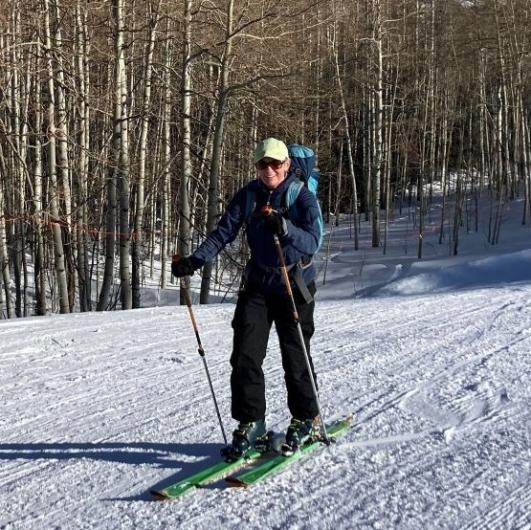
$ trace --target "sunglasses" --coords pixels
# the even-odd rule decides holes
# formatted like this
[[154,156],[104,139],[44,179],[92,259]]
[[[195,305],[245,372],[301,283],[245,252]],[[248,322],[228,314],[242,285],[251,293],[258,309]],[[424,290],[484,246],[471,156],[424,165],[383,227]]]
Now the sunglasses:
[[262,159],[255,163],[257,169],[262,170],[266,169],[266,168],[270,167],[275,170],[277,170],[283,165],[285,161],[281,161],[273,159],[268,161]]

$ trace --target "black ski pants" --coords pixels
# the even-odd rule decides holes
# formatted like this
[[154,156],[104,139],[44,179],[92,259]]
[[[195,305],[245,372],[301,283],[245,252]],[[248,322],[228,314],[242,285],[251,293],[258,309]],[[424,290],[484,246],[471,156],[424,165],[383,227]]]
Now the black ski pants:
[[[271,326],[274,321],[279,340],[288,399],[288,407],[293,417],[300,419],[314,418],[318,414],[318,410],[291,305],[288,295],[266,294],[247,286],[239,294],[232,325],[234,332],[233,352],[231,358],[232,372],[231,379],[232,401],[232,417],[239,422],[254,421],[265,418],[266,407],[264,375],[262,365],[265,357]],[[308,353],[310,355],[310,340],[314,332],[313,314],[315,302],[306,303],[295,286],[294,293],[303,335]],[[316,292],[313,281],[308,287],[312,295]],[[310,357],[310,362],[314,376],[313,365]]]

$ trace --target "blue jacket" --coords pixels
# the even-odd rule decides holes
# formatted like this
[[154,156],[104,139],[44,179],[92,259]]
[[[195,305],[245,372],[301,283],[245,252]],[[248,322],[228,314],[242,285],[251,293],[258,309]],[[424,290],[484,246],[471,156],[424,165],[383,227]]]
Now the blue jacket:
[[[255,179],[239,190],[233,197],[215,229],[191,256],[194,266],[199,268],[212,259],[228,244],[234,240],[243,224],[247,222],[247,239],[252,257],[247,266],[247,280],[250,286],[266,292],[285,293],[279,269],[280,265],[271,232],[264,225],[263,216],[259,213],[262,206],[268,204],[277,211],[284,212],[287,228],[287,234],[280,237],[286,266],[298,264],[302,260],[311,256],[317,251],[320,233],[318,204],[315,195],[303,186],[294,204],[290,206],[289,217],[285,207],[285,194],[290,184],[296,177],[291,173],[275,190],[268,190],[259,179]],[[316,276],[315,266],[312,264],[302,270],[304,282],[308,285]],[[249,208],[249,197],[253,197],[256,203]],[[295,266],[289,271],[292,277]],[[251,208],[253,213],[249,214]]]

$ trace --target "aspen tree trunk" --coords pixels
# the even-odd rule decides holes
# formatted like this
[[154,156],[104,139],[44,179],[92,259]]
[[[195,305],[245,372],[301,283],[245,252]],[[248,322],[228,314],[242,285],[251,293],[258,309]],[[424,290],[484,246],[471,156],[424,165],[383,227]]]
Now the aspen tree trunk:
[[396,101],[396,93],[398,88],[400,65],[400,59],[397,57],[396,64],[396,73],[394,83],[391,105],[389,111],[389,117],[387,125],[387,136],[385,164],[385,181],[386,185],[385,194],[385,223],[384,244],[383,253],[386,254],[388,245],[389,229],[391,210],[391,197],[392,193],[391,182],[392,146],[392,142],[395,128],[394,123],[394,117]]
[[372,247],[376,247],[380,246],[380,220],[382,165],[383,137],[382,131],[383,123],[383,65],[382,42],[382,23],[381,0],[372,0],[373,32],[373,41],[376,52],[376,56],[374,62],[376,66],[373,103],[374,129],[373,138],[374,142],[373,147],[373,169],[372,196]]
[[521,149],[522,139],[519,125],[520,121],[519,114],[518,92],[520,84],[518,77],[518,66],[514,65],[516,70],[510,77],[510,94],[511,98],[510,109],[510,124],[507,125],[507,132],[511,141],[511,172],[513,184],[513,191],[512,200],[519,192],[519,186],[522,179],[522,175],[520,171],[521,165],[519,162]]
[[340,210],[342,191],[342,177],[344,157],[344,151],[345,139],[341,137],[339,158],[338,165],[338,172],[336,182],[336,197],[334,211],[334,223],[337,228],[339,225]]
[[514,164],[517,169],[519,180],[522,180],[524,187],[524,202],[522,216],[522,225],[527,224],[527,217],[529,206],[530,193],[529,186],[529,169],[528,165],[529,149],[527,134],[526,119],[525,115],[526,111],[524,104],[524,81],[522,73],[522,66],[521,51],[515,29],[515,45],[517,54],[516,65],[516,84],[514,96],[515,101],[514,110],[514,119],[513,124],[518,142],[515,142]]
[[[15,194],[13,181],[15,172],[3,148],[3,142],[0,142],[0,266],[3,279],[0,283],[5,291],[7,316],[10,318],[17,317],[12,293],[16,291],[16,285],[12,282],[10,259],[10,250],[13,244],[13,220],[14,216],[13,201]],[[12,78],[11,71],[14,67],[12,55],[14,46],[13,39],[15,32],[13,28],[9,27],[7,31],[0,32],[0,49],[11,49],[11,57],[7,61],[9,65],[5,72],[0,69],[0,74],[4,74],[2,77],[6,85],[5,92],[5,110],[10,109],[10,95],[11,91],[10,80]],[[11,121],[7,113],[3,134],[7,138],[12,138]],[[12,144],[8,142],[9,152],[13,150]]]
[[528,129],[525,116],[522,94],[520,90],[519,96],[520,118],[519,126],[520,126],[522,142],[521,157],[521,171],[523,176],[524,186],[524,205],[522,219],[522,224],[527,224],[527,215],[531,215],[531,169],[529,161],[531,156],[529,152],[530,146]]
[[459,234],[459,231],[462,219],[463,211],[463,202],[464,198],[463,185],[463,178],[460,172],[457,177],[457,185],[455,197],[455,209],[454,213],[453,236],[453,251],[452,253],[454,256],[458,254]]
[[[31,170],[29,166],[30,159],[29,150],[30,143],[29,138],[30,134],[29,130],[30,118],[29,110],[30,102],[33,106],[32,79],[32,66],[30,58],[26,50],[23,59],[25,66],[25,80],[21,87],[22,106],[21,107],[21,127],[20,131],[22,168],[23,169],[22,186],[27,189],[26,195],[28,197],[23,207],[24,216],[32,210],[30,204],[33,193],[33,184],[31,178]],[[33,231],[29,225],[31,224],[26,222],[22,231],[23,235],[23,250],[22,255],[24,282],[23,283],[23,312],[24,316],[28,316],[29,306],[29,301],[28,290],[30,282],[30,274],[28,270],[28,248],[33,248]],[[34,276],[34,270],[31,279],[33,284]],[[34,256],[32,256],[32,261],[34,264]]]
[[[519,87],[518,96],[520,111],[520,126],[522,141],[522,152],[521,156],[522,166],[522,173],[524,181],[524,190],[525,194],[524,209],[523,221],[527,223],[527,216],[531,216],[531,141],[529,128],[530,118],[528,110],[528,105],[524,105],[524,90],[522,57],[529,57],[529,39],[525,39],[519,47],[518,62]],[[531,21],[531,6],[526,3],[520,28],[529,28]]]
[[[149,25],[149,37],[145,49],[144,88],[141,122],[139,153],[139,171],[136,188],[133,240],[132,245],[132,304],[135,309],[141,306],[141,270],[144,253],[143,227],[145,203],[145,190],[147,155],[147,141],[149,129],[149,114],[151,106],[152,79],[153,67],[153,58],[155,46],[156,31],[158,22],[158,3],[155,7],[151,1],[149,7],[150,16]],[[161,272],[164,276],[164,266]]]
[[[503,158],[503,169],[505,177],[505,181],[506,193],[510,195],[510,199],[514,199],[516,195],[516,184],[515,179],[516,177],[514,173],[511,169],[511,159],[509,141],[510,143],[509,120],[509,109],[510,103],[508,97],[508,92],[506,75],[502,75],[502,93],[503,97],[502,101],[503,115],[503,122],[502,134],[504,155]],[[504,71],[506,66],[501,66]]]
[[45,57],[48,81],[48,104],[47,108],[48,146],[47,156],[48,160],[49,199],[50,223],[54,246],[55,270],[59,297],[60,313],[70,313],[70,303],[64,252],[61,228],[62,222],[60,218],[58,200],[59,191],[57,179],[56,145],[55,104],[55,75],[53,66],[51,32],[50,11],[49,0],[43,0],[44,6]]
[[[437,157],[440,143],[438,105],[440,89],[442,83],[438,76],[440,70],[444,71],[444,66],[439,66],[436,53],[436,44],[437,30],[436,26],[437,18],[437,7],[440,5],[439,18],[449,18],[446,9],[446,2],[441,3],[436,0],[432,0],[430,27],[430,74],[431,78],[430,83],[430,129],[429,168],[429,187],[428,202],[431,206],[433,199],[433,191],[434,181],[436,180],[440,162]],[[432,209],[428,208],[429,215]],[[452,23],[451,17],[449,22]]]
[[63,63],[62,17],[59,4],[60,0],[53,0],[51,4],[55,29],[53,41],[53,61],[55,65],[55,84],[54,82],[57,115],[56,130],[57,174],[61,189],[64,214],[62,218],[62,229],[64,241],[64,253],[66,261],[70,311],[74,309],[76,276],[74,267],[72,235],[71,231],[72,223],[72,198],[70,182],[71,180],[68,150],[68,137],[67,114],[65,90],[65,77]]
[[366,82],[362,87],[363,99],[363,112],[362,119],[364,123],[362,127],[363,131],[363,190],[361,202],[361,209],[365,214],[365,221],[368,222],[370,217],[369,215],[371,207],[372,197],[372,186],[373,180],[372,176],[373,168],[372,136],[374,129],[372,125],[373,121],[372,116],[373,105],[371,103],[372,99],[371,91]]
[[79,95],[78,103],[79,111],[79,119],[78,134],[79,152],[77,166],[77,224],[76,230],[78,283],[80,310],[83,312],[92,310],[91,295],[91,276],[89,266],[88,236],[87,232],[88,222],[88,187],[90,132],[90,108],[88,100],[90,89],[90,74],[88,57],[89,49],[87,21],[87,9],[82,10],[81,0],[77,0],[76,7],[76,16],[77,74],[79,81],[78,87]]
[[[229,82],[230,64],[232,60],[232,41],[234,0],[228,0],[226,18],[225,44],[220,66],[220,74],[217,92],[217,103],[216,116],[214,128],[212,158],[209,182],[207,224],[206,229],[207,235],[213,231],[219,218],[219,187],[221,160],[224,134],[225,117],[229,94]],[[201,284],[200,303],[204,305],[208,303],[213,263],[209,262],[203,268],[203,275]]]
[[171,115],[172,103],[171,66],[172,56],[169,40],[166,46],[166,60],[164,75],[164,89],[162,143],[163,176],[162,189],[162,222],[160,259],[161,263],[161,288],[165,289],[167,285],[167,265],[170,247],[170,211],[171,200],[170,196],[171,176]]
[[329,46],[334,64],[335,75],[339,93],[341,111],[345,132],[345,136],[347,144],[347,152],[349,164],[349,169],[352,182],[352,205],[354,228],[354,249],[359,250],[358,209],[358,203],[357,190],[352,149],[353,149],[350,131],[350,125],[341,76],[340,72],[338,54],[336,39],[337,36],[335,24],[330,27],[329,36]]
[[9,113],[7,123],[7,133],[10,140],[10,150],[8,162],[10,170],[7,176],[11,182],[11,200],[8,200],[8,206],[7,210],[12,216],[11,225],[8,229],[8,240],[15,286],[15,312],[18,317],[22,317],[22,274],[24,226],[20,219],[25,202],[25,194],[23,185],[24,171],[21,148],[22,144],[20,134],[21,110],[21,86],[18,66],[21,62],[20,45],[20,13],[18,4],[11,14],[11,25],[12,38],[10,50],[12,68],[10,70],[9,96],[7,102]]
[[483,191],[484,180],[488,172],[486,158],[486,152],[485,141],[488,137],[487,110],[486,94],[485,67],[486,60],[485,53],[485,49],[480,49],[479,80],[480,103],[479,108],[479,144],[481,161],[480,166],[480,173],[481,171],[479,188],[480,192]]
[[[315,119],[314,127],[315,135],[314,145],[316,157],[316,166],[319,166],[320,136],[319,132],[321,127],[321,95],[322,91],[321,87],[322,71],[322,62],[323,62],[320,51],[322,38],[321,35],[321,24],[318,24],[317,28],[316,45],[316,54],[317,56],[315,64],[315,80],[316,90]],[[319,7],[317,7],[317,18],[321,20],[321,15]],[[330,202],[327,209],[327,216],[329,220],[329,214],[331,207]]]
[[[96,308],[97,311],[105,311],[109,306],[114,283],[114,270],[116,239],[116,217],[117,213],[116,194],[116,167],[112,166],[105,178],[106,186],[106,197],[102,199],[102,204],[105,204],[105,228],[104,232],[105,258],[105,263],[103,269],[103,276],[98,301]],[[107,71],[107,86],[112,86],[111,75],[111,64]],[[107,125],[110,121],[106,119],[104,123]]]
[[[152,132],[156,140],[155,147],[150,153],[149,158],[153,160],[150,173],[149,182],[149,207],[147,207],[148,202],[146,202],[147,217],[148,231],[150,235],[147,247],[147,256],[149,256],[150,264],[149,268],[150,274],[150,278],[154,278],[156,252],[158,251],[159,259],[158,264],[162,263],[163,256],[161,256],[162,234],[162,228],[160,224],[160,212],[163,207],[161,203],[163,190],[161,184],[161,172],[162,174],[162,179],[166,178],[166,173],[171,166],[169,162],[166,164],[163,159],[165,147],[163,135],[167,129],[171,131],[171,121],[166,122],[164,116],[166,110],[164,100],[164,95],[161,95],[160,100],[157,104],[159,108],[156,123],[156,132]],[[166,89],[165,84],[167,80],[166,76],[168,72],[163,72],[162,83],[162,89]],[[171,44],[166,40],[166,48]],[[142,275],[144,275],[144,270],[142,265],[141,268]],[[159,282],[162,280],[159,272]],[[168,60],[167,58],[164,60],[167,65]],[[168,145],[170,145],[171,137],[168,141]]]
[[153,278],[154,274],[154,266],[156,243],[156,221],[157,217],[156,210],[156,194],[151,192],[150,197],[150,201],[149,205],[150,209],[150,228],[149,232],[150,234],[148,255],[150,256],[150,278]]
[[324,217],[324,221],[327,225],[331,223],[331,215],[333,198],[332,193],[332,186],[331,177],[329,177],[328,182],[328,191],[327,202],[325,208]]
[[504,112],[503,107],[503,89],[501,84],[498,88],[498,106],[496,118],[495,133],[496,136],[495,141],[496,149],[495,162],[494,183],[495,193],[492,194],[492,200],[497,199],[497,205],[494,211],[494,218],[492,222],[493,227],[490,240],[491,244],[496,244],[497,236],[499,233],[499,224],[501,224],[501,213],[504,189],[505,187],[504,168],[503,153],[503,125],[504,121],[503,116]]
[[[213,107],[210,113],[207,127],[207,131],[204,143],[199,169],[197,175],[197,182],[201,183],[205,180],[204,176],[209,166],[209,161],[211,160],[212,156],[213,137],[215,116],[215,110]],[[197,197],[199,193],[200,186],[197,186],[195,191],[193,204],[196,205]]]
[[522,216],[522,225],[527,224],[528,210],[531,214],[530,202],[529,161],[529,145],[527,127],[527,110],[524,104],[526,89],[528,85],[527,80],[523,74],[523,58],[529,55],[527,45],[529,41],[519,28],[529,27],[531,10],[531,5],[526,1],[523,11],[515,12],[515,2],[511,1],[509,5],[511,9],[511,36],[513,55],[515,80],[513,90],[513,98],[514,102],[513,109],[514,114],[513,123],[514,134],[517,139],[514,143],[514,159],[515,173],[523,184],[524,190],[524,196]]
[[[330,257],[330,251],[333,232],[334,225],[339,227],[339,213],[340,209],[341,187],[343,159],[344,145],[344,139],[342,139],[341,143],[338,166],[336,182],[336,198],[334,212],[334,224],[330,223],[326,249],[324,269],[323,272],[323,281],[322,285],[326,284],[327,269]],[[329,187],[332,187],[331,182]]]
[[2,152],[2,148],[0,143],[0,269],[2,278],[1,278],[5,294],[5,300],[6,310],[8,318],[14,318],[16,315],[14,306],[12,302],[12,298],[11,291],[13,287],[10,273],[10,269],[8,256],[6,232],[4,211],[5,213],[4,185],[3,183],[7,182],[5,160]]
[[[191,75],[192,17],[192,0],[184,0],[184,34],[183,49],[181,101],[182,105],[182,167],[179,194],[179,226],[178,255],[187,256],[191,253],[190,238],[191,229],[190,184],[192,174],[191,149],[191,121],[190,116],[191,112],[192,84]],[[187,304],[184,289],[189,289],[189,278],[185,278],[181,283],[180,301],[181,305]]]
[[423,246],[424,224],[425,220],[424,211],[425,207],[424,188],[424,180],[423,169],[422,166],[418,178],[418,191],[419,213],[418,245],[417,250],[417,255],[418,259],[422,259],[423,255]]
[[451,133],[448,124],[448,115],[449,101],[448,88],[445,86],[442,105],[445,107],[442,110],[442,119],[443,119],[441,127],[442,140],[441,155],[441,179],[442,195],[441,218],[439,240],[439,244],[442,244],[444,236],[444,227],[446,212],[446,208],[448,189],[447,169],[449,145],[451,138]]
[[115,47],[116,59],[115,82],[115,135],[113,144],[114,154],[114,162],[117,173],[117,188],[119,196],[119,205],[120,209],[119,222],[120,231],[119,242],[120,272],[121,301],[122,309],[132,309],[132,299],[130,265],[130,237],[129,214],[129,138],[128,93],[127,76],[125,60],[125,53],[127,46],[125,39],[125,21],[124,0],[113,0],[113,8],[116,25],[116,34]]
[[[463,213],[466,190],[466,184],[464,181],[466,178],[466,174],[463,170],[464,165],[465,133],[465,128],[461,127],[459,134],[459,145],[457,165],[459,169],[456,186],[455,199],[454,221],[453,230],[453,248],[452,253],[454,256],[458,254],[459,236],[459,230],[463,223]],[[461,113],[464,114],[464,108]]]
[[[464,206],[466,214],[466,226],[467,234],[469,233],[470,229],[469,201],[467,199],[467,191],[470,190],[471,195],[475,195],[475,180],[473,156],[473,133],[474,135],[473,121],[474,117],[472,112],[469,112],[467,117],[468,121],[468,145],[467,154],[466,171],[465,175],[466,175],[464,199]],[[471,186],[467,186],[469,182]]]
[[[424,233],[426,204],[424,187],[425,181],[426,164],[428,149],[428,135],[430,131],[429,127],[433,127],[432,112],[431,110],[434,102],[435,80],[435,18],[436,0],[431,0],[430,21],[429,33],[428,64],[428,85],[426,91],[426,99],[424,109],[420,172],[419,177],[419,188],[418,192],[419,208],[418,257],[421,260],[423,252],[423,239]],[[435,132],[432,128],[430,142],[434,141],[433,136]]]
[[[8,311],[4,312],[4,288],[7,295],[6,311],[10,305],[9,294],[9,283],[4,283],[5,272],[7,271],[9,277],[9,262],[7,256],[5,222],[5,216],[7,211],[4,199],[4,191],[3,189],[6,182],[7,174],[3,152],[2,142],[0,142],[0,319],[5,318],[7,312],[7,318],[11,318]],[[5,36],[4,32],[0,31],[0,49],[5,49]]]
[[46,315],[47,311],[46,293],[45,246],[43,235],[43,192],[42,177],[43,173],[42,150],[41,134],[43,121],[41,103],[41,87],[38,77],[34,83],[35,113],[34,156],[33,183],[33,193],[35,248],[34,270],[36,311],[37,315]]
[[507,91],[507,69],[504,51],[503,37],[498,14],[498,0],[494,0],[494,10],[496,25],[498,45],[498,56],[500,68],[500,83],[498,91],[499,115],[498,145],[500,167],[499,165],[500,177],[504,180],[500,189],[505,189],[505,193],[510,193],[512,198],[514,198],[512,179],[510,168],[510,154],[508,134],[508,107],[509,105]]
[[102,283],[97,306],[97,311],[105,311],[110,305],[114,282],[115,253],[116,247],[117,209],[117,189],[118,171],[120,147],[120,142],[121,126],[120,119],[121,115],[120,100],[121,91],[117,79],[120,73],[119,58],[120,52],[118,51],[119,43],[119,39],[123,36],[118,29],[115,40],[115,77],[113,137],[113,163],[106,180],[106,186],[107,190],[106,199],[105,247],[105,262]]

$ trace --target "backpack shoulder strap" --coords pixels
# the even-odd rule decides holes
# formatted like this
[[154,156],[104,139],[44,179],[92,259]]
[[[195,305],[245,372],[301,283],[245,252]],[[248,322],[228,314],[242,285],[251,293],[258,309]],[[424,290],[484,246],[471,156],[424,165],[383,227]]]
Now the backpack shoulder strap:
[[[294,205],[304,185],[302,181],[298,180],[294,180],[289,186],[284,196],[285,202],[286,213],[288,213],[290,207]],[[246,194],[244,216],[245,225],[249,223],[252,214],[256,207],[256,191],[247,187],[246,190]]]
[[287,210],[295,203],[301,191],[304,186],[303,182],[299,180],[294,180],[296,181],[291,182],[285,195],[285,206]]
[[[289,186],[285,196],[285,206],[287,214],[289,215],[289,210],[291,206],[294,206],[300,193],[302,189],[305,185],[301,180],[297,180],[292,182]],[[318,249],[321,247],[323,239],[324,229],[324,223],[323,219],[322,212],[319,202],[317,200],[318,216],[319,232],[319,236]]]

